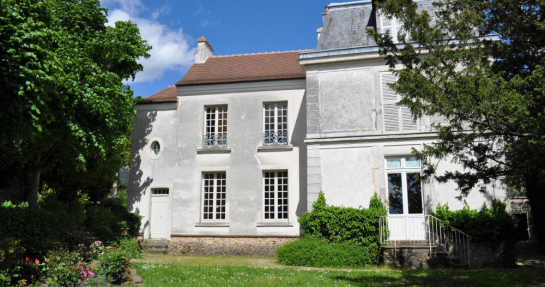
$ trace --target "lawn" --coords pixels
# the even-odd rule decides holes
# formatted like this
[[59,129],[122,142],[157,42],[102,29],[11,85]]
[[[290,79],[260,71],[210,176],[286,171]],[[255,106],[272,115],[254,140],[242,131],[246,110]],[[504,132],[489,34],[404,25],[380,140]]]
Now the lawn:
[[545,285],[545,272],[541,269],[513,269],[451,270],[397,270],[386,268],[358,269],[346,270],[283,267],[276,264],[273,259],[263,259],[228,257],[206,257],[165,256],[161,257],[149,257],[133,264],[144,281],[145,286],[385,286],[528,286]]

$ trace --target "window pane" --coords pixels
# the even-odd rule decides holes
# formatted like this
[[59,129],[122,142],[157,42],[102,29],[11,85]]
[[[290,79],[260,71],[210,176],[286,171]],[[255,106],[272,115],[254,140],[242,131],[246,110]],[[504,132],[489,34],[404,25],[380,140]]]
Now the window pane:
[[401,174],[399,173],[397,174],[388,174],[388,183],[389,203],[390,207],[389,208],[389,214],[403,214],[403,206],[402,185]]
[[421,183],[419,179],[420,173],[407,173],[407,188],[408,196],[409,214],[421,214],[423,211],[422,200]]
[[387,168],[400,168],[401,166],[401,158],[387,158]]
[[420,161],[415,157],[407,157],[405,161],[405,166],[408,168],[416,167],[420,167]]

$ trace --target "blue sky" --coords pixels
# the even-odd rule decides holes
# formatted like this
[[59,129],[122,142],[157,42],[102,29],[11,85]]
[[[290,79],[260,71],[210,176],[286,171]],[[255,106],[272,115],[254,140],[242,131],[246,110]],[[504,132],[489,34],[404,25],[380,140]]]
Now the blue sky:
[[135,80],[128,83],[137,95],[146,97],[180,80],[193,62],[197,39],[204,35],[214,49],[214,55],[225,55],[251,53],[294,50],[315,48],[317,43],[316,29],[322,26],[321,14],[331,1],[317,0],[235,1],[213,0],[185,0],[181,1],[167,0],[101,0],[101,5],[109,9],[108,16],[110,25],[119,20],[130,20],[136,23],[140,29],[142,37],[153,46],[150,59],[140,59],[145,71],[138,73]]

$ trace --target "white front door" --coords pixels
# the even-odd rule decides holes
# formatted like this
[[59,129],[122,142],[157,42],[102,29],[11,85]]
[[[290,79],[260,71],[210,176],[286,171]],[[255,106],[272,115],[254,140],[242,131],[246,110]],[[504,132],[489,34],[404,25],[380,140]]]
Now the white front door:
[[423,211],[423,205],[422,186],[419,179],[420,175],[420,162],[414,157],[396,157],[386,159],[386,176],[388,189],[389,205],[389,212],[388,221],[390,233],[390,240],[404,241],[409,240],[426,240],[425,225],[425,219]]
[[169,194],[169,190],[162,188],[160,189],[152,189],[151,202],[151,224],[150,228],[151,238],[170,238],[170,221]]

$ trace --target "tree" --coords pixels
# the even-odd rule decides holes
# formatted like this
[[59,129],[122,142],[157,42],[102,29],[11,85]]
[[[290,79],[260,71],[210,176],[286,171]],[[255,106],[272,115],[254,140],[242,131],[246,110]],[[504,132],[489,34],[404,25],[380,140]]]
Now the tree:
[[112,178],[124,162],[125,139],[132,126],[134,100],[132,90],[121,82],[135,76],[144,67],[136,61],[140,57],[149,57],[148,51],[152,48],[140,37],[138,27],[132,22],[117,22],[114,27],[106,26],[107,9],[101,8],[98,0],[4,0],[0,8],[0,84],[3,88],[0,109],[0,169],[23,166],[28,172],[27,177],[29,184],[29,207],[37,208],[37,196],[42,173],[54,170],[68,182],[75,181],[90,182],[99,178]]
[[[455,180],[462,195],[466,195],[475,187],[481,187],[497,179],[506,179],[511,185],[520,183],[526,190],[531,206],[537,236],[545,242],[545,114],[545,2],[541,0],[440,0],[434,3],[435,13],[421,11],[413,0],[390,1],[376,4],[384,15],[402,20],[403,28],[398,35],[402,46],[394,43],[391,35],[369,30],[399,81],[391,86],[397,92],[406,96],[398,104],[409,108],[415,118],[424,115],[439,119],[434,126],[438,133],[438,140],[415,153],[423,161],[425,177],[434,175],[437,160],[452,157],[467,169],[463,171],[451,171],[435,177],[441,182]],[[400,64],[401,69],[393,70],[396,64]],[[500,40],[494,40],[492,35],[497,35]]]

